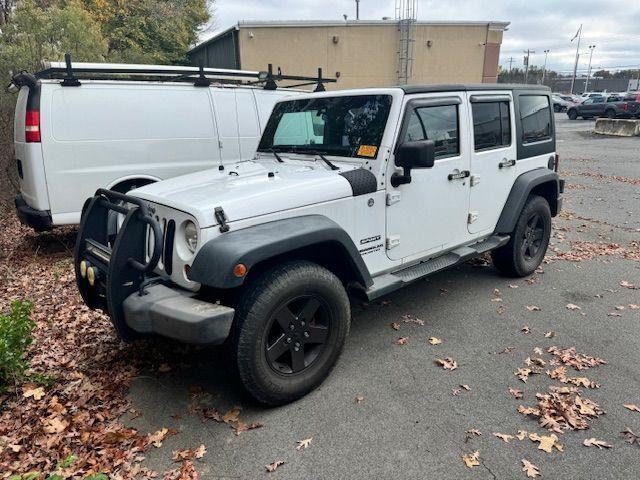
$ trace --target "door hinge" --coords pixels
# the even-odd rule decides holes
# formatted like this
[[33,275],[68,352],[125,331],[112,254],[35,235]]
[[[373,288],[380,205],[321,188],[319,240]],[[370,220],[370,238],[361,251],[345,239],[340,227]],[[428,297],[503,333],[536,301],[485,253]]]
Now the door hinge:
[[221,150],[223,148],[223,144],[222,140],[218,140],[218,145]]
[[401,200],[401,196],[400,192],[391,192],[393,193],[388,193],[386,197],[386,205],[389,206],[394,204],[400,201]]
[[396,247],[400,244],[400,236],[391,236],[386,239],[386,249],[389,250]]
[[479,217],[479,213],[476,211],[470,211],[468,215],[468,224],[471,224],[477,221]]
[[478,175],[471,175],[470,180],[470,186],[472,187],[478,185],[480,182],[481,177]]

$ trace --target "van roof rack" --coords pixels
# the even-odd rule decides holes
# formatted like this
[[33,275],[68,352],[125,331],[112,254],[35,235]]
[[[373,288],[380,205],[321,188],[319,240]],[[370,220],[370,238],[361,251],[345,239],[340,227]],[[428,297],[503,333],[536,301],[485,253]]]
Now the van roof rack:
[[272,64],[268,64],[267,71],[258,71],[212,68],[185,66],[131,64],[71,62],[70,54],[65,54],[65,62],[45,62],[45,68],[35,74],[36,78],[43,79],[62,79],[62,86],[80,86],[82,79],[91,80],[136,80],[140,81],[149,80],[169,82],[193,82],[195,86],[209,86],[212,79],[223,82],[231,82],[249,85],[263,85],[263,89],[272,90],[278,88],[278,82],[297,82],[293,85],[287,84],[282,87],[291,88],[316,84],[314,91],[325,91],[324,83],[335,83],[338,79],[322,77],[322,68],[318,68],[317,76],[313,77],[283,74],[280,68],[274,74]]

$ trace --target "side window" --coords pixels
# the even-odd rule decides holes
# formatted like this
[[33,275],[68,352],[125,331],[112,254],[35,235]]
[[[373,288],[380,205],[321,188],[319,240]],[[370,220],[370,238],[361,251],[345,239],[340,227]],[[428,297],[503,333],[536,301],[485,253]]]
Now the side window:
[[499,102],[480,102],[472,104],[472,110],[474,126],[474,142],[476,151],[507,146],[511,145],[511,130],[509,102],[501,101]]
[[551,112],[548,97],[543,95],[522,95],[519,97],[520,117],[522,125],[522,140],[524,144],[547,140],[551,138]]
[[433,140],[435,145],[435,159],[459,155],[458,110],[457,105],[445,105],[443,106],[419,107],[414,110],[409,119],[407,128],[404,136],[403,141]]
[[321,118],[314,120],[315,112],[309,111],[304,112],[290,112],[284,113],[273,137],[273,146],[298,145],[305,145],[309,144],[322,143],[323,135],[324,123]]

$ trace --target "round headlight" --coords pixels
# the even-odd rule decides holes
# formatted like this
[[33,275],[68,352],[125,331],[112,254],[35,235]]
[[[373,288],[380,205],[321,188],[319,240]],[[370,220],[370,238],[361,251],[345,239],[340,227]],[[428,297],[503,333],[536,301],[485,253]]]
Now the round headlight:
[[191,253],[195,253],[197,247],[198,241],[198,231],[196,225],[191,221],[186,221],[184,228],[184,232],[185,242],[187,246]]

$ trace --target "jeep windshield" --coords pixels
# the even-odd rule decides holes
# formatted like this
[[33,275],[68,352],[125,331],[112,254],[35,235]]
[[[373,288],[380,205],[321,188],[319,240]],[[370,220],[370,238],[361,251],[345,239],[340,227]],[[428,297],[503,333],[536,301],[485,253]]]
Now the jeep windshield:
[[385,128],[392,101],[391,95],[358,95],[314,98],[286,101],[276,105],[266,126],[258,148],[259,152],[285,152],[305,154],[323,154],[346,157],[372,158],[376,157]]

